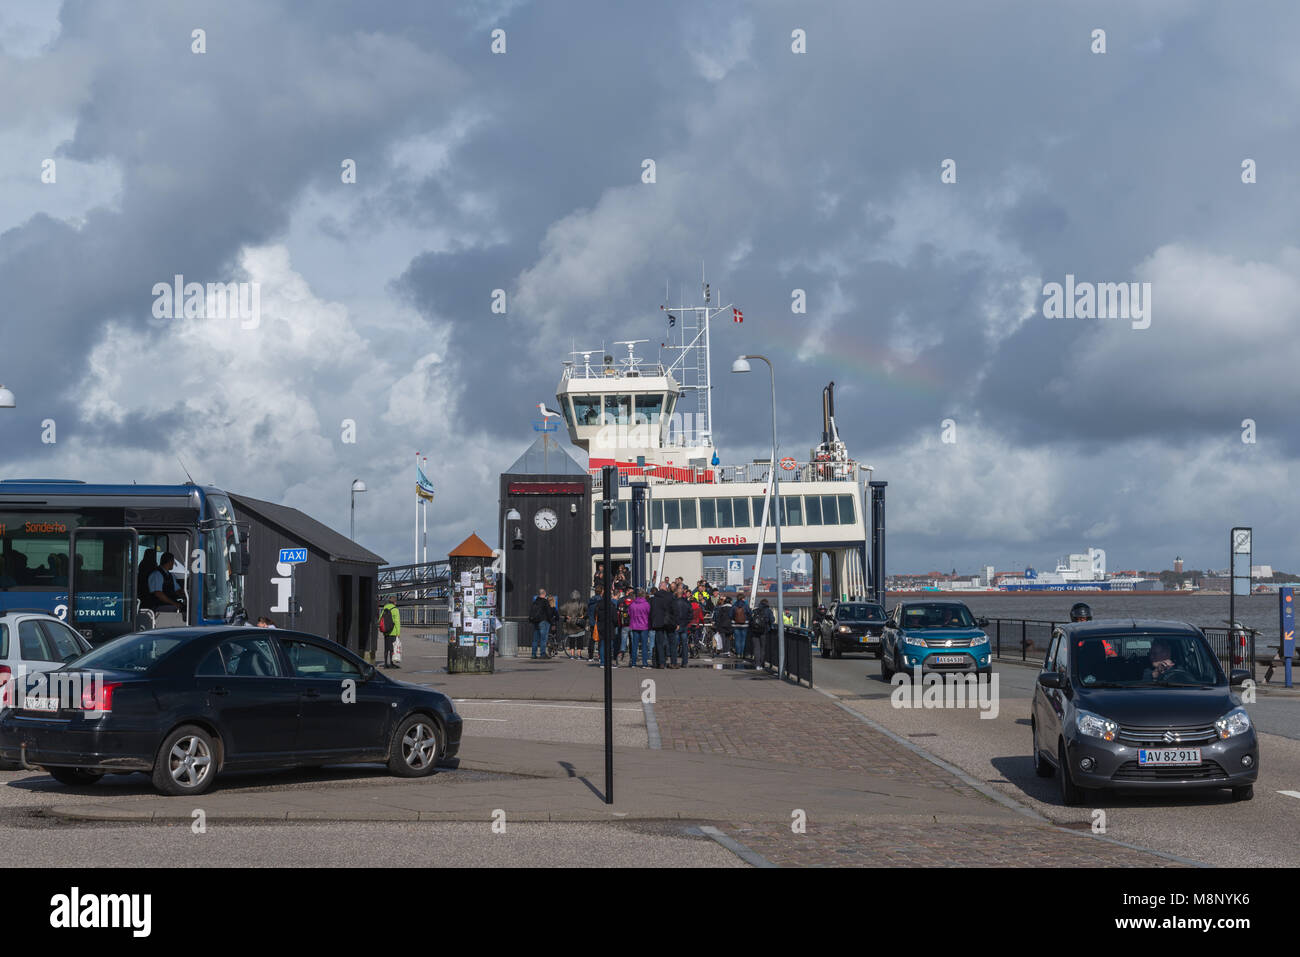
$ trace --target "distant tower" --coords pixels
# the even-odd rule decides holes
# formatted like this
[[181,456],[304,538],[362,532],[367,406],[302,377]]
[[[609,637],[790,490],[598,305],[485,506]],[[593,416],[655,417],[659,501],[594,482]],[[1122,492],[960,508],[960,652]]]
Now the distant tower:
[[1180,557],[1176,557],[1174,561],[1174,570],[1175,574],[1182,574],[1183,570],[1183,559]]

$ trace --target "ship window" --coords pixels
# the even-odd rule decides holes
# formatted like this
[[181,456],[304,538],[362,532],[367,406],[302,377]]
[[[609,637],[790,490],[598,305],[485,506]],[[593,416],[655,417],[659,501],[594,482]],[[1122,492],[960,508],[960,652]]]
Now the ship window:
[[[763,520],[765,497],[756,497],[752,497],[752,524],[756,527],[761,526]],[[771,527],[773,516],[769,511],[768,518],[768,526]]]
[[605,424],[629,425],[631,417],[632,396],[624,394],[612,394],[605,397]]
[[800,496],[782,496],[782,524],[787,527],[804,525]]
[[574,395],[573,400],[574,414],[578,425],[599,425],[602,397],[598,395]]
[[682,528],[680,517],[682,510],[679,501],[674,499],[652,502],[652,527],[656,529],[662,529],[666,517],[668,527],[671,531]]
[[[611,526],[611,531],[626,531],[629,527],[629,503],[625,501],[620,501],[613,513],[613,522]],[[593,511],[593,529],[597,532],[603,532],[603,510],[597,502],[597,506]]]
[[645,420],[650,423],[655,423],[662,412],[664,403],[664,395],[660,393],[654,394],[639,394],[635,396],[635,410],[638,415],[645,416]]
[[837,497],[832,495],[823,495],[821,498],[823,517],[823,523],[827,525],[839,524],[840,520],[838,514]]
[[732,501],[734,521],[734,527],[740,528],[749,526],[751,524],[749,518],[749,504],[747,498],[734,498]]
[[855,520],[854,500],[853,496],[845,495],[838,496],[839,502],[839,515],[841,524],[852,524]]
[[822,525],[822,518],[821,501],[818,496],[810,495],[806,497],[805,506],[806,524],[812,526],[818,526]]
[[708,498],[701,498],[699,501],[700,519],[700,528],[717,528],[715,503],[716,505],[716,500]]
[[693,529],[697,527],[696,514],[696,500],[692,498],[680,500],[680,514],[682,523],[681,527],[685,529]]
[[715,500],[715,504],[717,516],[717,528],[733,528],[732,503],[730,498],[723,498]]
[[561,409],[567,426],[572,428],[574,424],[574,418],[572,406],[572,400],[571,396],[566,396],[561,403]]

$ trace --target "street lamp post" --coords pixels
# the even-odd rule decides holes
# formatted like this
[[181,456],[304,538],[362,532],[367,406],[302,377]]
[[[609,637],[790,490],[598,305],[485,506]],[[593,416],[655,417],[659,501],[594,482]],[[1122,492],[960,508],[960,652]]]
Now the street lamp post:
[[499,629],[504,627],[505,619],[504,609],[505,605],[507,549],[506,550],[505,532],[507,522],[521,520],[521,516],[517,509],[511,507],[503,516],[502,520],[500,545],[501,561],[501,577],[499,585],[500,601],[500,612],[498,625]]
[[363,481],[355,478],[351,484],[350,505],[350,538],[355,542],[355,495],[359,492],[363,493],[367,491],[367,487]]
[[778,678],[785,679],[785,651],[781,524],[781,504],[778,471],[779,462],[776,423],[776,401],[774,369],[771,362],[763,355],[743,355],[733,362],[731,372],[736,373],[745,373],[752,371],[748,359],[760,360],[768,364],[771,381],[772,423],[772,440],[771,473],[773,504],[773,526],[775,534],[775,557],[777,600],[778,666]]

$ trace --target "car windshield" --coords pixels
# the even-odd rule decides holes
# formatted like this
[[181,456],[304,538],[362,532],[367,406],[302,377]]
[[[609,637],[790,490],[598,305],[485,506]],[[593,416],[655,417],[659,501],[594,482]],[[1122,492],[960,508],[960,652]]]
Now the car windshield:
[[904,606],[901,618],[901,627],[907,629],[942,629],[946,628],[959,629],[974,628],[975,624],[969,611],[963,604],[923,603]]
[[1088,637],[1075,640],[1076,646],[1072,649],[1075,679],[1084,687],[1144,687],[1211,686],[1227,682],[1205,640],[1194,634],[1147,634],[1130,632],[1116,635]]
[[836,610],[836,618],[841,621],[877,621],[882,620],[886,617],[880,605],[866,604],[846,604],[838,606]]
[[184,641],[181,637],[158,632],[144,632],[119,638],[90,651],[76,660],[76,667],[82,669],[145,672],[181,645]]

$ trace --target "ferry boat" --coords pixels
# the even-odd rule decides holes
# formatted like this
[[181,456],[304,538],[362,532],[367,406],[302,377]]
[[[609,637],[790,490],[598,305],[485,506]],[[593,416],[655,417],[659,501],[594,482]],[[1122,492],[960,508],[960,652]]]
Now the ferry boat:
[[744,556],[743,577],[754,576],[761,554],[774,552],[770,486],[775,469],[782,504],[781,535],[783,555],[793,556],[794,569],[813,576],[813,594],[821,594],[825,558],[833,600],[867,596],[869,589],[865,493],[872,469],[850,457],[834,423],[834,382],[823,390],[823,437],[803,461],[792,457],[724,465],[715,446],[711,412],[710,323],[720,316],[733,318],[733,306],[710,306],[708,284],[703,284],[704,305],[661,306],[672,341],[663,344],[653,362],[636,354],[647,339],[617,341],[619,358],[600,349],[574,350],[565,365],[555,396],[572,444],[587,453],[587,469],[592,478],[592,569],[603,551],[602,468],[613,465],[620,485],[611,536],[613,562],[630,563],[633,544],[629,510],[634,482],[647,485],[648,580],[681,577],[692,586],[703,576],[706,556]]

